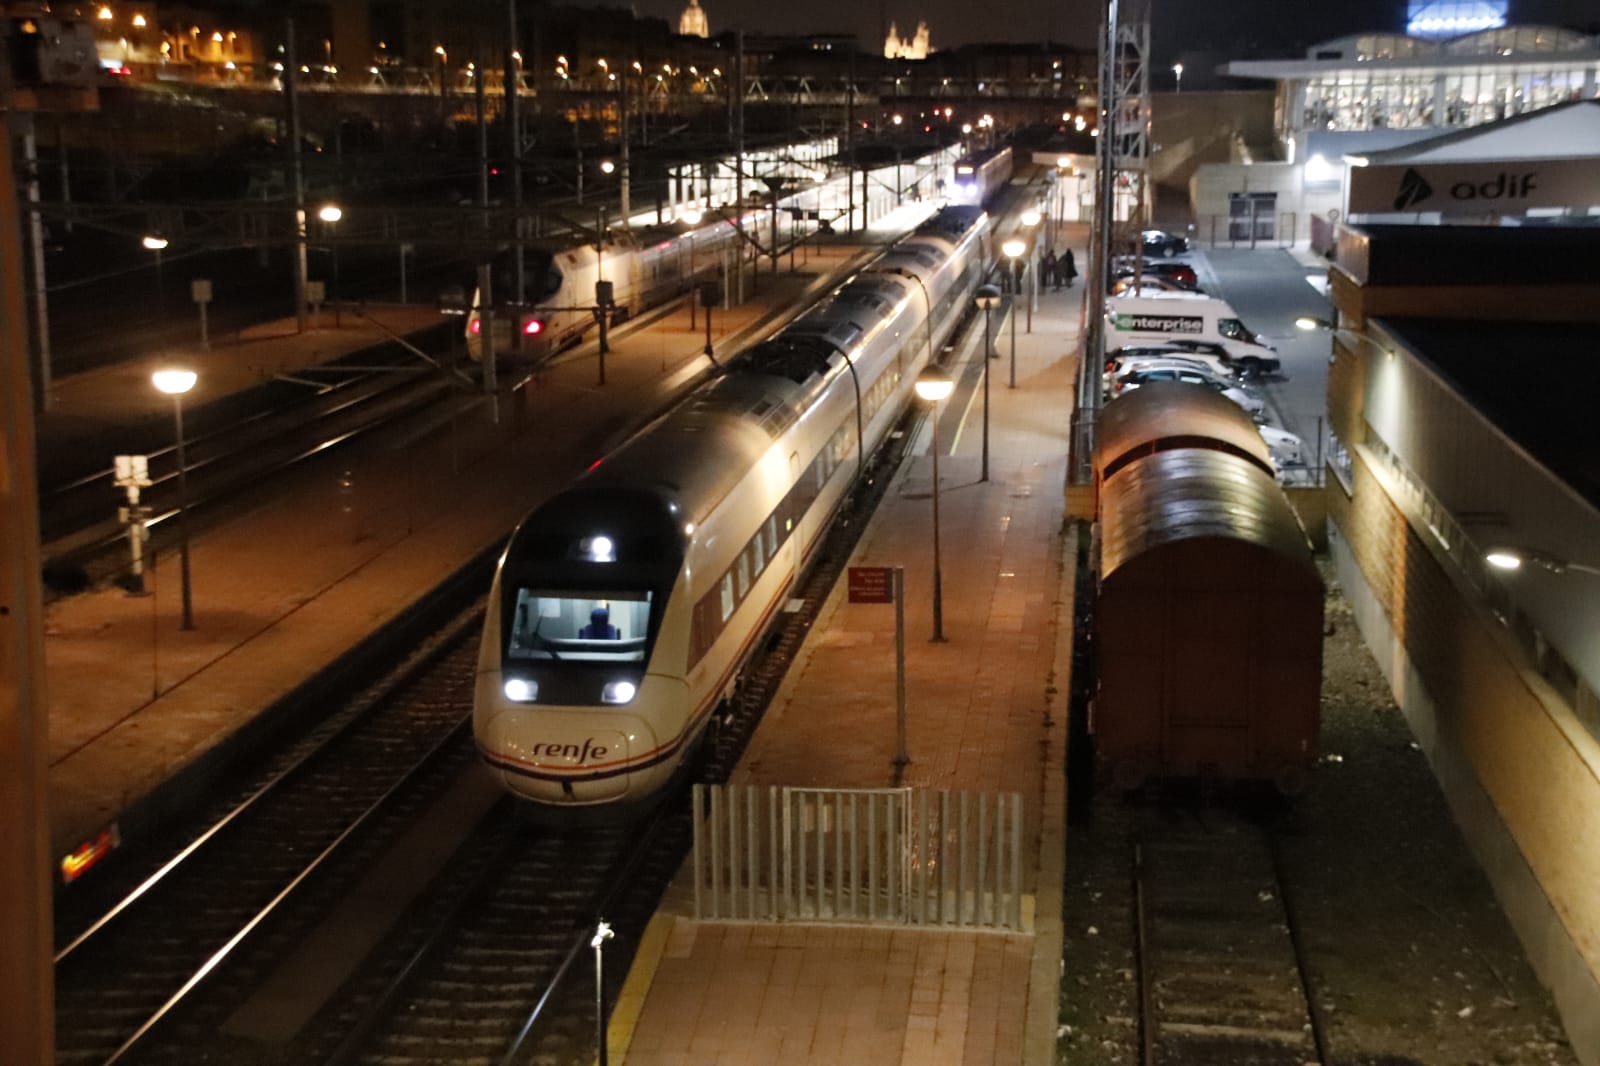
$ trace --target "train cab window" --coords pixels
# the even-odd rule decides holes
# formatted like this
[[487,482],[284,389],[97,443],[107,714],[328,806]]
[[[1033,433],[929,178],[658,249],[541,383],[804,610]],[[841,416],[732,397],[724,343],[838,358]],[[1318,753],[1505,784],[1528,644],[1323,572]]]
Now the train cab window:
[[733,584],[733,577],[731,573],[724,575],[721,584],[721,621],[726,622],[733,612],[735,604]]
[[508,660],[575,662],[643,662],[646,658],[652,594],[648,592],[601,590],[554,591],[518,588],[515,595],[507,640]]

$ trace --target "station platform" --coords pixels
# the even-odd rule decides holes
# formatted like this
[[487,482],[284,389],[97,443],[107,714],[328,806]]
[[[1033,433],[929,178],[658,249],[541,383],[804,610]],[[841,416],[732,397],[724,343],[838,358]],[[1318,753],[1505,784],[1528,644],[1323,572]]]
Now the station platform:
[[[1031,901],[1032,928],[1022,934],[694,922],[677,886],[649,930],[612,1021],[614,1060],[632,1063],[1049,1063],[1053,1056],[1059,980],[1066,700],[1072,606],[1062,566],[1063,487],[1083,286],[1041,294],[1030,331],[1017,323],[1015,389],[1007,388],[1012,334],[1002,315],[994,320],[990,481],[979,481],[982,358],[958,352],[956,393],[940,413],[944,644],[929,644],[932,458],[923,439],[863,536],[855,560],[906,568],[910,763],[899,783],[915,787],[1020,790],[1027,813],[1025,888]],[[182,630],[177,556],[163,552],[148,563],[146,597],[106,587],[55,601],[45,610],[52,854],[59,860],[107,835],[133,842],[183,806],[233,739],[480,553],[496,549],[526,511],[579,474],[623,435],[706,373],[703,317],[691,329],[688,307],[674,306],[613,332],[603,387],[592,343],[552,361],[497,404],[465,394],[446,424],[386,452],[332,464],[316,483],[266,491],[254,509],[197,532],[190,545],[195,629]],[[753,783],[883,786],[895,781],[893,609],[845,604],[836,590],[740,770]],[[214,344],[200,359],[201,383],[187,406],[198,407],[262,380],[362,350],[377,338],[367,327],[332,329],[328,319],[303,335],[284,322]],[[170,417],[168,402],[147,387],[150,363],[59,379],[40,441],[62,441]],[[869,243],[814,247],[796,272],[762,273],[751,299],[712,318],[718,353],[747,344],[874,252]],[[405,334],[437,325],[412,309],[375,331]],[[1083,262],[1084,232],[1071,241]]]
[[1046,1064],[1054,1061],[1062,937],[1059,915],[1064,874],[1066,703],[1073,612],[1070,558],[1063,533],[1064,493],[1083,286],[1041,294],[1030,332],[1018,323],[1015,388],[1010,388],[1010,322],[995,322],[989,481],[980,480],[982,440],[981,337],[951,370],[959,385],[939,415],[943,643],[932,643],[932,465],[928,426],[858,543],[851,564],[905,567],[908,767],[896,774],[895,630],[892,606],[848,603],[843,582],[834,590],[745,754],[734,783],[806,787],[1019,790],[1026,815],[1024,889],[1031,898],[1031,932],[1009,933],[908,926],[696,921],[689,873],[680,873],[647,931],[610,1024],[611,1059],[635,1066]]

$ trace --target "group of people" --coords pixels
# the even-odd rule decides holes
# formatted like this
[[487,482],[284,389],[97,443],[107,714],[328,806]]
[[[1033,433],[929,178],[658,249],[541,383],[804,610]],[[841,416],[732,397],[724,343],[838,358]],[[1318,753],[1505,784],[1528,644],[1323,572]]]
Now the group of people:
[[[1039,264],[1039,288],[1044,289],[1054,288],[1057,292],[1064,287],[1070,288],[1078,274],[1073,251],[1066,247],[1058,258],[1053,249],[1047,249]],[[1020,258],[1012,260],[1012,270],[1000,272],[1004,290],[1021,292],[1025,262]]]

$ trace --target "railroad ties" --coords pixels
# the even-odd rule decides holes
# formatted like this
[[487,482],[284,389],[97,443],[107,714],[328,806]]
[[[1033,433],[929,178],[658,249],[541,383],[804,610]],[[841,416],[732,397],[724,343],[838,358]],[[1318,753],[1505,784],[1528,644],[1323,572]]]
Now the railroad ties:
[[1303,1066],[1321,1061],[1287,910],[1266,833],[1258,826],[1223,817],[1219,824],[1176,823],[1152,829],[1134,849],[1143,1064],[1193,1066]]

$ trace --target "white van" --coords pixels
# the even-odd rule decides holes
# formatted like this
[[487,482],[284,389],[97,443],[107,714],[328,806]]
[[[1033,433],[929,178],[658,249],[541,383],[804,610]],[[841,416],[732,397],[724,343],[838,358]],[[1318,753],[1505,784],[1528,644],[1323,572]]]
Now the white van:
[[1132,344],[1168,342],[1193,345],[1198,349],[1218,352],[1237,370],[1250,376],[1274,372],[1280,367],[1275,349],[1248,329],[1234,310],[1224,301],[1204,294],[1187,292],[1161,292],[1136,297],[1107,297],[1106,351]]

